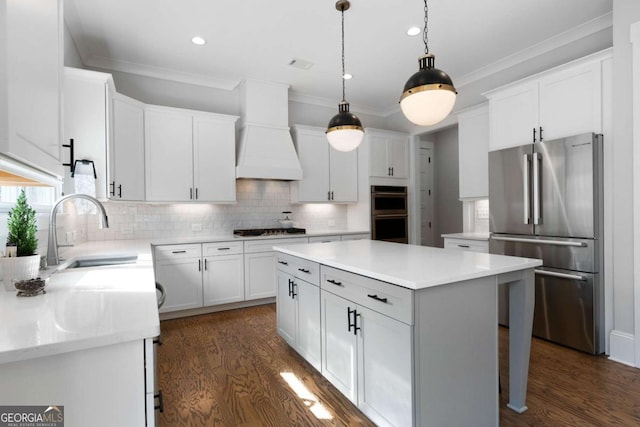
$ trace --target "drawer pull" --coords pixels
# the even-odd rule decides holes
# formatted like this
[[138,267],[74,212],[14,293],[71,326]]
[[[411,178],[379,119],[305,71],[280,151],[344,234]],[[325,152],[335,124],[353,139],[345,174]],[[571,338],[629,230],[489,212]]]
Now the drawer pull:
[[177,254],[186,253],[186,250],[175,250],[177,251],[172,251],[173,254]]
[[160,413],[163,413],[164,411],[163,397],[162,390],[159,390],[157,394],[154,395],[154,400],[157,399],[158,399],[158,405],[155,405],[154,408],[155,410],[159,410]]
[[219,248],[216,249],[220,251],[225,250],[229,250],[232,248],[228,247],[221,247]]
[[288,262],[284,261],[278,260],[278,263],[284,265],[288,265]]
[[332,279],[327,279],[327,282],[338,286],[343,286],[342,282],[339,282]]
[[385,298],[380,297],[379,298],[377,294],[372,295],[370,294],[366,295],[370,298],[374,299],[381,302],[386,303],[388,302],[388,300],[385,296]]
[[458,244],[457,246],[461,248],[471,248],[469,247],[471,246],[467,245]]
[[298,270],[304,273],[310,274],[310,270],[303,268],[298,268]]

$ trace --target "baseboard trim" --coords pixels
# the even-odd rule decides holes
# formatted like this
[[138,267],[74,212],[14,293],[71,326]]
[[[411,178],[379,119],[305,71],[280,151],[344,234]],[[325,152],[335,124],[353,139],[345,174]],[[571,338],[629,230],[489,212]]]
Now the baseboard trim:
[[610,334],[610,352],[609,359],[629,366],[636,367],[635,360],[635,339],[634,335],[619,331],[612,330]]
[[232,303],[217,305],[198,308],[171,312],[162,313],[158,314],[161,321],[199,315],[212,313],[216,312],[250,307],[258,305],[270,304],[276,301],[276,297],[269,297],[260,299],[244,301]]

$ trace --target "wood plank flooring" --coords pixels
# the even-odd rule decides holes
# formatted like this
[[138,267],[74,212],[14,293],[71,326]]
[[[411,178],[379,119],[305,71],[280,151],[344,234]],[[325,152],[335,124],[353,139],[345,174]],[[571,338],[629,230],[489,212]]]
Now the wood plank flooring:
[[[165,411],[160,416],[160,426],[239,426],[369,426],[374,425],[277,335],[275,321],[275,304],[165,321],[161,325],[163,344],[158,350],[158,371],[160,386],[163,392]],[[500,399],[500,426],[640,426],[640,370],[607,360],[604,356],[596,357],[580,353],[541,340],[533,339],[528,394],[529,411],[519,415],[506,408],[508,392],[508,330],[500,327],[500,348],[502,392]],[[300,398],[281,375],[284,371],[293,374],[309,391]],[[323,407],[332,419],[319,419],[313,413]]]

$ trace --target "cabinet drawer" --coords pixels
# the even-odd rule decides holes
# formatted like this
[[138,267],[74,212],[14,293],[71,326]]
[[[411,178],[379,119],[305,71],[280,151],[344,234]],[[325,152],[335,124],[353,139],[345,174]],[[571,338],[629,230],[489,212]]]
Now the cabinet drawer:
[[237,254],[243,254],[243,241],[224,241],[226,242],[204,243],[202,244],[202,248],[203,256],[207,257],[208,256],[215,256]]
[[321,266],[321,281],[320,285],[322,289],[333,293],[360,305],[410,325],[413,325],[413,291],[409,289],[326,266]]
[[171,259],[201,257],[201,244],[185,244],[183,245],[170,245],[156,246],[154,251],[156,260],[169,260]]
[[447,249],[455,249],[471,251],[485,253],[489,253],[488,242],[489,241],[485,241],[466,239],[446,238],[444,248]]
[[299,243],[307,243],[308,241],[307,237],[298,237],[296,238],[288,238],[268,239],[246,240],[244,242],[244,252],[247,253],[268,252],[273,250],[273,245],[283,245]]
[[289,274],[295,277],[306,281],[317,286],[320,286],[320,264],[307,260],[292,256],[287,254],[277,253],[276,258],[276,268]]
[[317,236],[309,237],[309,243],[324,242],[338,241],[342,240],[340,235],[327,235],[325,236]]

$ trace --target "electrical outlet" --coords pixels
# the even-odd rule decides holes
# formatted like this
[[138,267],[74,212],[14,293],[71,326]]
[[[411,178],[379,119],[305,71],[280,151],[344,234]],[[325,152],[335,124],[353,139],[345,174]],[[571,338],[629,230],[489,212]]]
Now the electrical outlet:
[[191,225],[191,230],[194,232],[202,231],[202,225],[199,223],[195,223]]

